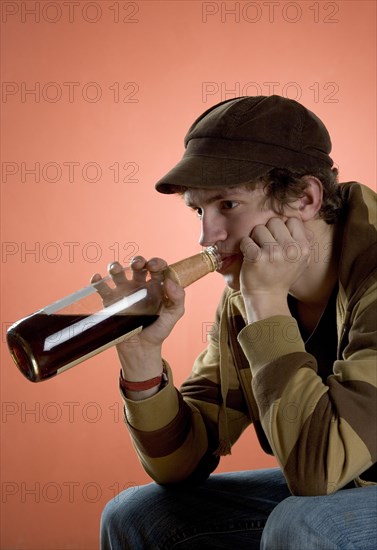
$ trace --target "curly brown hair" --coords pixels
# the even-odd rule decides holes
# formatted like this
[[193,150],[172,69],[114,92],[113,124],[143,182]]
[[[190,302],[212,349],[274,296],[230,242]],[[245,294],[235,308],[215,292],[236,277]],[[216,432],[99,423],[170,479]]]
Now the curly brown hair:
[[274,168],[255,182],[251,182],[244,186],[255,189],[255,185],[262,184],[266,195],[266,199],[270,201],[270,205],[280,214],[282,214],[285,206],[297,199],[302,197],[308,184],[304,177],[309,175],[315,177],[322,182],[323,190],[323,196],[322,205],[319,211],[319,217],[329,224],[333,224],[339,219],[342,209],[342,202],[338,180],[338,170],[334,168],[311,170],[292,171],[285,169]]
[[[284,215],[284,208],[296,200],[304,196],[304,192],[308,184],[305,177],[310,176],[315,177],[322,182],[323,194],[322,205],[318,213],[319,217],[329,224],[335,223],[340,217],[343,210],[343,203],[340,192],[340,187],[338,181],[338,171],[336,167],[330,168],[322,169],[304,169],[293,171],[287,169],[273,168],[265,175],[255,180],[238,185],[228,187],[243,187],[251,190],[261,185],[263,188],[269,205],[280,215]],[[178,185],[175,190],[176,194],[183,196],[189,187]]]

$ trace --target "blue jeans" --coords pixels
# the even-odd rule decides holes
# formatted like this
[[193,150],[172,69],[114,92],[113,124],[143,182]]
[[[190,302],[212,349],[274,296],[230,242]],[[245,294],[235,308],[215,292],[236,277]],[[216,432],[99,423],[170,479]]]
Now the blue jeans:
[[205,482],[197,485],[161,486],[154,483],[124,491],[107,504],[103,512],[101,523],[101,550],[176,550],[213,549],[250,550],[254,549],[271,550],[375,550],[377,546],[377,486],[343,489],[329,496],[311,497],[299,497],[291,496],[280,469],[271,469],[211,475]]

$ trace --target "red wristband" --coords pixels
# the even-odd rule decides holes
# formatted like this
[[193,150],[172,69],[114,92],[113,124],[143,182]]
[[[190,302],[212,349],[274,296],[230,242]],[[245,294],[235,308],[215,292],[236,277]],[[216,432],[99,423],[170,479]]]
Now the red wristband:
[[122,388],[127,391],[133,391],[137,392],[147,390],[160,385],[162,381],[163,377],[163,373],[160,375],[149,380],[134,382],[128,381],[123,378],[122,373],[120,376],[120,384]]

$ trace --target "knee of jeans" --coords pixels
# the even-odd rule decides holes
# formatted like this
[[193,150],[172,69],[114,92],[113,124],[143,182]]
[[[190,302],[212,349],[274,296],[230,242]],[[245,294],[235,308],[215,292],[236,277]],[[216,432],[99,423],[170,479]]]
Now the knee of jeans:
[[140,507],[138,503],[138,487],[135,486],[123,491],[117,495],[107,503],[102,512],[101,521],[101,530],[111,530],[121,523],[127,521],[127,517],[131,517],[135,515],[135,513],[140,513]]
[[305,515],[302,497],[291,496],[285,499],[276,506],[270,515],[263,531],[261,546],[261,550],[269,550],[273,548],[295,549],[300,548],[299,538],[304,535],[303,526],[303,517]]

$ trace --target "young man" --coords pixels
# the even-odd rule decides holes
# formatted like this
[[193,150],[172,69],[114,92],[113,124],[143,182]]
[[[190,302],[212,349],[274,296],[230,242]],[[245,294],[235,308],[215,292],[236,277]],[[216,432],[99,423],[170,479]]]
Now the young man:
[[[172,371],[161,355],[161,346],[183,313],[184,291],[168,279],[164,284],[167,301],[158,320],[118,349],[122,367],[120,385],[125,404],[125,419],[144,468],[157,483],[124,492],[108,504],[102,516],[101,549],[248,548],[307,550],[377,548],[377,463],[376,260],[376,194],[358,183],[337,184],[337,172],[330,157],[331,143],[327,130],[316,116],[297,102],[277,96],[237,98],[212,107],[194,122],[186,136],[184,157],[155,187],[162,193],[182,193],[188,206],[196,211],[201,223],[200,245],[217,245],[222,258],[221,272],[227,286],[220,303],[208,346],[198,358],[188,379],[178,391],[174,386]],[[280,469],[213,474],[221,455],[227,454],[246,427],[253,424],[263,449],[277,458]],[[146,269],[159,281],[165,261],[136,257],[132,263],[135,279],[143,279]],[[117,263],[109,270],[118,286],[126,284]]]

